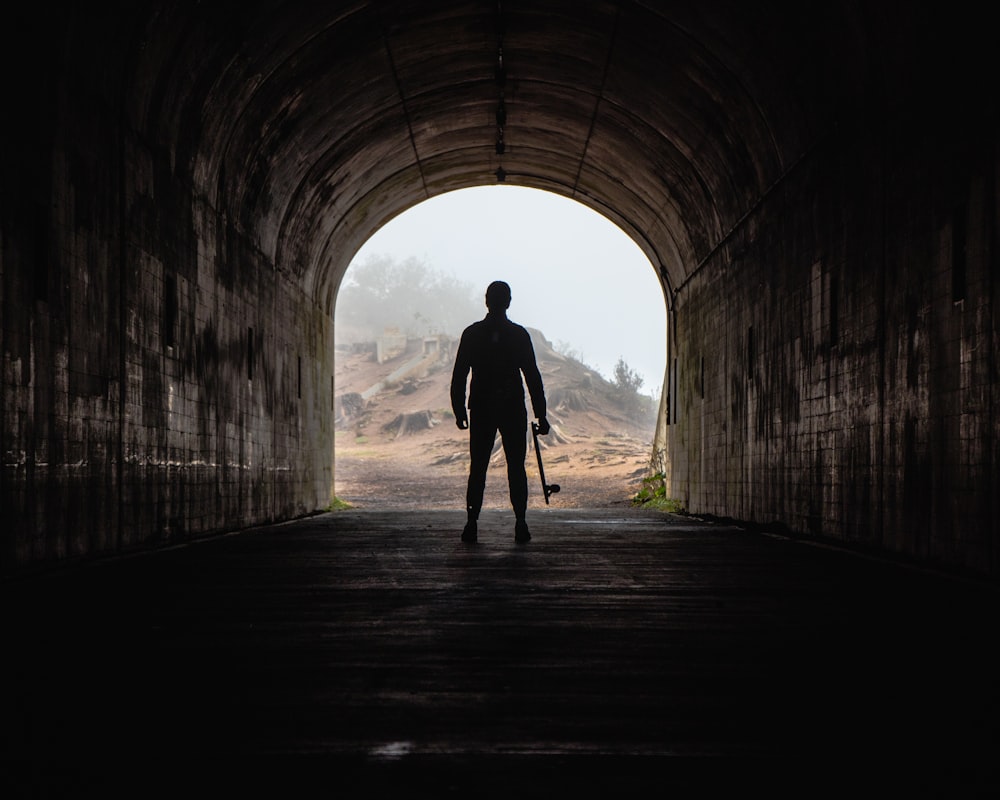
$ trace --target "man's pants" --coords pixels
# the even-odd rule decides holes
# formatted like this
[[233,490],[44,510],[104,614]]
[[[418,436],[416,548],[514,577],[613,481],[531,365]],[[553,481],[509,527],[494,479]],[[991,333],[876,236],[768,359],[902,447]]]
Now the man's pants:
[[525,459],[527,450],[527,411],[523,409],[497,413],[480,409],[470,411],[470,469],[466,496],[469,519],[477,520],[482,506],[487,472],[497,432],[501,435],[506,461],[511,505],[518,520],[525,517],[528,493]]

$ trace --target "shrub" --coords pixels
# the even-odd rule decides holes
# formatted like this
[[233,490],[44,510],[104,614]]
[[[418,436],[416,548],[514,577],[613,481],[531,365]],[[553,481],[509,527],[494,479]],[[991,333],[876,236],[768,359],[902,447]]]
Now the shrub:
[[632,505],[658,509],[674,513],[683,511],[683,505],[677,500],[667,497],[666,492],[665,474],[661,471],[642,479],[643,487],[632,497]]

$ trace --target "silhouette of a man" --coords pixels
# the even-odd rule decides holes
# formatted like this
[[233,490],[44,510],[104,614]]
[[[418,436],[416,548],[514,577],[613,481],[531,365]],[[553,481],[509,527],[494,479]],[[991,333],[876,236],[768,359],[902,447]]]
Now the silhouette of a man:
[[[509,320],[506,313],[511,301],[511,288],[504,281],[493,281],[486,290],[485,301],[488,311],[485,318],[468,326],[461,337],[451,380],[451,401],[458,428],[470,430],[470,466],[466,498],[467,521],[462,536],[463,542],[475,542],[477,538],[477,523],[483,500],[487,471],[497,432],[501,435],[507,466],[510,499],[515,515],[515,542],[528,542],[531,536],[525,519],[528,493],[527,480],[524,462],[527,448],[527,411],[525,406],[524,383],[527,387],[540,435],[548,434],[550,428],[546,415],[546,403],[542,381],[529,333],[525,328]],[[468,400],[469,415],[466,414],[466,383],[470,370],[472,374]]]

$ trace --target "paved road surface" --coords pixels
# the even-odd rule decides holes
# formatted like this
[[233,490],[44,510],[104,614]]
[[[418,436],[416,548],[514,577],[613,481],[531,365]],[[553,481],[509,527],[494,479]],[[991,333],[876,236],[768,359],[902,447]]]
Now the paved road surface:
[[998,589],[831,549],[718,524],[640,510],[545,510],[532,512],[533,541],[515,546],[509,513],[485,511],[478,546],[460,544],[461,513],[344,511],[223,537],[149,556],[127,558],[10,583],[4,587],[5,797],[511,797],[646,797],[670,788],[688,797],[777,792],[789,796],[970,796],[998,789]]

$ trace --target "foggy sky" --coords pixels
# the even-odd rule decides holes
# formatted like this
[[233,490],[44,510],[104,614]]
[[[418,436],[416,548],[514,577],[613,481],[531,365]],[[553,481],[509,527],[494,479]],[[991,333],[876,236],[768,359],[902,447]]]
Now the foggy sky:
[[[588,364],[610,380],[619,356],[643,378],[643,394],[657,394],[662,383],[665,363],[665,300],[651,263],[630,238],[610,221],[579,203],[548,192],[512,186],[486,186],[452,192],[427,200],[396,217],[373,235],[352,260],[352,265],[382,254],[400,262],[413,256],[431,269],[485,289],[492,280],[504,280],[512,286],[512,303],[507,315],[517,323],[539,329],[557,349],[571,348]],[[607,274],[615,274],[615,282],[608,281]]]

